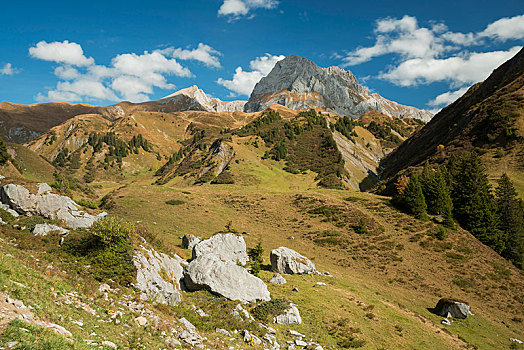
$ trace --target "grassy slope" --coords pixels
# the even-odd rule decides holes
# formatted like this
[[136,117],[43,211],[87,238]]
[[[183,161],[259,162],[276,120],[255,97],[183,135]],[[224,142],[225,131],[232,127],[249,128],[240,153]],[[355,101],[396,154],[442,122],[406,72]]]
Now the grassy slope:
[[[337,277],[329,280],[325,290],[313,287],[317,279],[310,277],[289,277],[291,284],[270,287],[274,296],[286,296],[298,304],[307,322],[299,329],[320,335],[327,343],[331,341],[325,330],[325,324],[341,318],[361,329],[355,336],[366,340],[369,347],[438,348],[458,347],[462,342],[457,336],[482,349],[508,347],[510,337],[523,338],[522,324],[511,320],[522,316],[524,281],[523,274],[464,231],[451,232],[444,242],[436,240],[429,234],[436,229],[436,225],[417,221],[391,208],[386,197],[343,191],[314,189],[314,174],[289,177],[281,170],[282,164],[272,161],[251,162],[254,153],[263,153],[264,149],[256,149],[239,143],[236,148],[240,162],[232,165],[231,170],[241,184],[189,186],[177,178],[165,186],[150,186],[152,179],[129,185],[116,193],[117,203],[114,213],[135,220],[143,220],[171,249],[177,249],[182,234],[190,233],[206,237],[219,230],[230,220],[237,229],[251,233],[247,238],[248,246],[254,246],[259,239],[263,242],[268,262],[270,249],[286,245],[312,258],[320,269],[329,271]],[[427,311],[443,296],[451,296],[468,300],[475,316],[465,321],[457,321],[450,327],[439,326],[440,318]],[[321,205],[338,207],[345,217],[337,221],[326,222],[325,217],[307,214],[308,210]],[[323,230],[338,230],[343,240],[334,246],[319,246],[312,240]],[[356,235],[351,227],[363,216],[374,231],[369,235]],[[368,319],[356,300],[374,305],[374,320]],[[296,194],[310,198],[313,204],[296,205]],[[164,204],[168,199],[181,199],[185,204],[174,206]],[[294,294],[289,291],[296,285],[301,292]],[[401,326],[402,336],[398,335],[395,325]],[[264,273],[263,278],[268,280],[272,274]]]

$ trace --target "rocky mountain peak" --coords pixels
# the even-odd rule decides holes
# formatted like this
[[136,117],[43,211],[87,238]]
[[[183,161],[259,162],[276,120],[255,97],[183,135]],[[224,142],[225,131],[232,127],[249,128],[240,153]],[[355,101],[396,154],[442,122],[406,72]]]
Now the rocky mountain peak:
[[199,110],[213,112],[220,112],[227,111],[231,112],[238,111],[243,111],[246,101],[222,101],[216,98],[213,98],[207,95],[203,90],[199,89],[197,85],[194,85],[180,90],[157,101],[160,103],[177,105],[177,109],[181,111],[188,110]]
[[292,55],[277,63],[271,72],[256,85],[244,110],[246,112],[260,111],[275,103],[294,109],[322,108],[332,113],[356,118],[371,110],[377,110],[389,116],[402,117],[411,117],[428,121],[433,116],[429,112],[412,107],[404,106],[388,100],[377,94],[370,94],[368,89],[359,84],[352,72],[336,67],[321,68],[312,61],[303,57]]

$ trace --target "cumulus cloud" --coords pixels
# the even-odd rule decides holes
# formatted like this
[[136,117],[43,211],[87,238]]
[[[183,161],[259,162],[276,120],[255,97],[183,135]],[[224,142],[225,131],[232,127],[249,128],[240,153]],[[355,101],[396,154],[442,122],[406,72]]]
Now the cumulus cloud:
[[357,65],[369,61],[377,56],[393,55],[394,59],[393,63],[380,73],[377,77],[391,82],[400,86],[412,86],[437,82],[447,82],[451,89],[459,89],[455,91],[445,92],[429,102],[429,106],[437,106],[448,103],[471,84],[486,79],[494,69],[515,55],[522,48],[517,46],[504,50],[495,50],[484,52],[469,51],[469,47],[482,45],[486,47],[495,42],[524,39],[524,15],[500,19],[487,25],[484,30],[476,33],[463,33],[450,31],[444,23],[432,23],[429,27],[420,26],[416,18],[407,15],[399,19],[389,18],[377,20],[374,32],[375,40],[373,46],[361,47],[347,53],[342,59],[345,66]]
[[231,91],[231,96],[235,96],[242,95],[249,96],[253,90],[254,86],[264,77],[268,75],[278,61],[282,60],[286,57],[283,55],[274,55],[268,54],[256,58],[249,63],[250,71],[246,71],[240,66],[236,68],[235,73],[231,81],[221,78],[217,79],[217,83],[225,87]]
[[430,58],[426,59],[422,58],[416,58],[407,60],[401,63],[396,67],[378,76],[401,86],[412,86],[420,84],[427,84],[439,81],[446,81],[450,82],[452,86],[475,83],[486,79],[494,69],[515,55],[522,48],[518,47],[514,47],[506,51],[478,52],[469,53],[463,56],[456,56],[443,59]]
[[123,99],[135,102],[147,101],[155,88],[166,89],[174,89],[175,85],[168,82],[168,76],[187,77],[193,77],[191,71],[179,63],[176,59],[200,61],[211,67],[220,67],[219,59],[220,53],[207,45],[201,44],[194,50],[181,49],[172,47],[151,52],[145,51],[141,54],[131,53],[120,54],[114,57],[108,66],[95,64],[94,58],[87,58],[83,53],[83,48],[78,44],[66,41],[50,43],[42,42],[29,49],[30,55],[35,58],[59,63],[53,73],[60,79],[55,88],[37,95],[36,99],[40,101],[59,101],[78,102],[96,100],[118,101]]
[[60,63],[78,66],[88,66],[94,64],[94,59],[85,56],[82,48],[79,44],[70,42],[66,40],[62,42],[54,42],[48,43],[45,41],[41,41],[36,44],[36,46],[30,48],[29,53],[33,58]]
[[170,53],[172,57],[184,60],[194,60],[199,61],[210,67],[220,68],[221,66],[219,59],[220,52],[205,44],[199,43],[198,47],[192,50],[177,48],[176,49],[172,48],[167,49],[166,53]]
[[278,1],[274,0],[224,0],[221,6],[218,11],[218,16],[229,16],[232,18],[239,18],[248,14],[252,10],[259,8],[270,9],[276,8],[278,5]]
[[467,87],[463,87],[463,88],[453,91],[446,92],[439,95],[434,99],[429,102],[428,103],[429,106],[437,106],[448,105],[452,103],[465,94],[469,88]]
[[13,75],[19,72],[19,70],[13,67],[11,63],[7,63],[2,67],[0,67],[0,75]]

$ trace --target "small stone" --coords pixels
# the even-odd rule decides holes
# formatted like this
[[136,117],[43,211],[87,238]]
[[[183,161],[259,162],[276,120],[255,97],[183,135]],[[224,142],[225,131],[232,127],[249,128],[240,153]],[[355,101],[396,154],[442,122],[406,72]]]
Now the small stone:
[[225,335],[230,337],[231,336],[230,332],[225,329],[221,328],[216,328],[215,331],[217,333]]
[[295,287],[291,290],[294,292],[298,292],[300,290],[296,287]]
[[135,323],[140,326],[144,326],[147,325],[148,321],[145,317],[141,316],[135,318]]
[[51,323],[47,325],[47,328],[50,328],[57,333],[65,336],[72,337],[72,333],[67,330],[63,327],[59,325]]
[[12,348],[16,346],[16,344],[17,346],[19,342],[17,341],[10,341],[12,342],[8,342],[6,345],[10,348]]
[[316,285],[322,286],[326,286],[326,283],[322,282],[317,282]]
[[111,287],[108,284],[104,283],[99,286],[98,291],[100,293],[110,292],[111,291]]
[[287,282],[283,276],[278,273],[275,273],[269,282],[269,283],[276,284],[283,284],[287,283]]
[[305,335],[298,332],[294,330],[289,330],[289,333],[294,336],[303,337],[301,338],[305,337]]
[[301,340],[297,340],[299,339],[295,340],[295,344],[298,346],[305,347],[307,346],[307,343]]
[[101,342],[101,345],[109,347],[115,349],[119,348],[118,347],[117,345],[110,341],[109,341],[106,340]]
[[451,322],[446,318],[442,320],[441,323],[441,324],[448,325],[448,326],[451,325]]
[[515,342],[519,344],[523,344],[524,342],[518,339],[514,338],[510,338],[510,341]]

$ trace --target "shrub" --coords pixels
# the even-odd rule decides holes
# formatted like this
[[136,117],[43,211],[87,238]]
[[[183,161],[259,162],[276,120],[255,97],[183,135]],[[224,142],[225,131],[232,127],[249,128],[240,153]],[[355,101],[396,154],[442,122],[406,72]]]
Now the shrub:
[[165,204],[172,205],[181,205],[185,203],[185,201],[176,199],[173,199],[165,201]]
[[263,302],[259,304],[251,310],[251,314],[258,320],[265,322],[269,321],[270,317],[274,317],[283,313],[289,308],[290,302],[284,299],[271,299],[273,300]]
[[354,227],[355,232],[358,234],[368,234],[369,232],[365,220],[362,218],[360,218],[359,223],[358,225]]
[[447,231],[443,226],[439,226],[437,230],[434,235],[438,240],[443,240],[447,238]]
[[250,262],[251,268],[251,273],[257,277],[261,269],[261,265],[263,262],[263,258],[262,256],[264,251],[261,242],[259,241],[257,245],[253,248],[248,249],[248,255],[250,259],[251,263]]
[[86,207],[92,209],[98,209],[99,207],[100,206],[96,203],[92,201],[90,201],[86,199],[81,198],[76,200],[76,203],[84,207]]
[[64,242],[64,249],[71,254],[79,258],[86,258],[92,266],[90,271],[94,274],[95,278],[101,281],[111,279],[122,285],[128,285],[135,280],[136,270],[132,258],[133,252],[132,239],[136,232],[133,225],[112,217],[108,217],[95,222],[88,234],[77,233]]
[[223,171],[210,183],[213,184],[234,184],[234,180],[233,175],[231,172],[227,171]]

